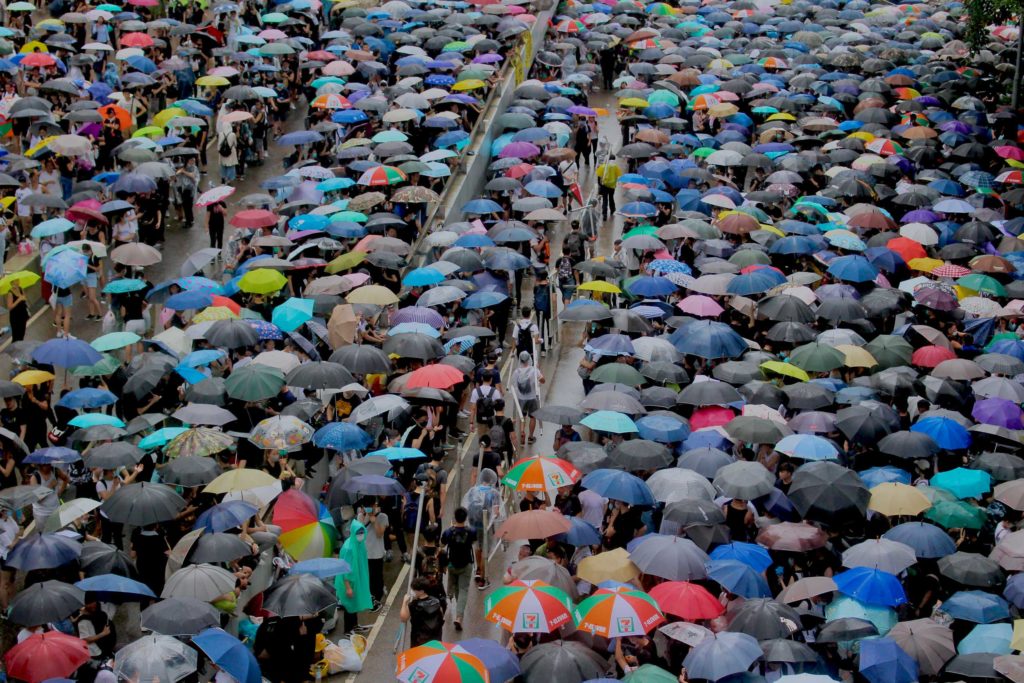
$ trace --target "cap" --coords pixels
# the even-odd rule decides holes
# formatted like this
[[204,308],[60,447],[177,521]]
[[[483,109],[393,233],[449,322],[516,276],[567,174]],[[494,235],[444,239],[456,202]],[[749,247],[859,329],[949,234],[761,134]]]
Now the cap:
[[529,363],[531,359],[531,354],[527,351],[522,351],[519,355],[519,361],[524,364]]

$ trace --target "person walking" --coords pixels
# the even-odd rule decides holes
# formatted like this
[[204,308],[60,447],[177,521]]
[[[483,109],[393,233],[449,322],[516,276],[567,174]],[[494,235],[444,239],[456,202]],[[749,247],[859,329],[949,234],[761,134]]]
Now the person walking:
[[535,434],[537,423],[535,413],[540,409],[539,394],[539,385],[545,382],[544,376],[534,364],[531,354],[525,350],[519,353],[519,367],[514,370],[511,379],[511,385],[514,389],[519,405],[522,417],[519,433],[519,444],[532,444],[536,442]]
[[457,632],[462,630],[462,622],[466,611],[473,568],[474,545],[477,539],[477,533],[467,526],[468,512],[466,508],[460,507],[455,510],[453,524],[442,533],[441,541],[447,560],[447,590],[449,601],[455,601],[454,626]]
[[622,171],[617,162],[615,154],[613,152],[604,164],[599,165],[595,171],[598,181],[599,196],[602,204],[602,217],[606,222],[615,210],[614,199],[616,187]]
[[227,209],[226,205],[223,201],[219,201],[212,204],[207,207],[207,227],[211,248],[223,249],[223,239]]

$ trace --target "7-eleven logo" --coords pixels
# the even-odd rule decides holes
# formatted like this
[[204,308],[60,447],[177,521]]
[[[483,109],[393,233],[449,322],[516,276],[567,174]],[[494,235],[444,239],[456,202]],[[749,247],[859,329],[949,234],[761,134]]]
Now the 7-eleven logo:
[[538,613],[524,613],[522,616],[522,628],[531,631],[538,629],[540,620]]
[[411,683],[423,683],[428,680],[429,676],[428,672],[423,669],[419,667],[416,667],[408,678],[407,680]]

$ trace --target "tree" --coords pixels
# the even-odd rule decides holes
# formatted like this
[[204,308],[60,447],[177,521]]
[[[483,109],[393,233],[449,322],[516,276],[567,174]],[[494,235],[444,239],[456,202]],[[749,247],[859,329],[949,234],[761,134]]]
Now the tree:
[[1024,47],[1024,30],[1021,19],[1024,14],[1024,0],[966,0],[965,6],[968,18],[965,38],[973,50],[977,50],[990,40],[989,26],[1013,22],[1018,26],[1018,38],[1015,68],[1013,74],[1012,105],[1015,110],[1019,107],[1020,79],[1022,68],[1022,47]]

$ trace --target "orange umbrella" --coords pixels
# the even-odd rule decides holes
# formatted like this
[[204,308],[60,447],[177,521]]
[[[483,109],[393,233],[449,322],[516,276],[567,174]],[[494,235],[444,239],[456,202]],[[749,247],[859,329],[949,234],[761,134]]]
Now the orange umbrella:
[[97,109],[97,112],[106,119],[112,111],[118,122],[121,130],[126,131],[132,126],[131,116],[129,112],[121,107],[111,104]]

